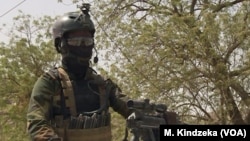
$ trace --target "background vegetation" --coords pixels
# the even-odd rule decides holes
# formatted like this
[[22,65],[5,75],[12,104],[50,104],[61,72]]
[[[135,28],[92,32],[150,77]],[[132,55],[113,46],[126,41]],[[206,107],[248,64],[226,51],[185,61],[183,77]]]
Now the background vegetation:
[[[250,124],[250,76],[250,47],[250,2],[246,0],[149,0],[140,1],[130,0],[122,1],[106,0],[102,1],[91,2],[91,14],[96,26],[96,44],[99,54],[99,64],[93,65],[101,74],[113,79],[129,97],[136,99],[150,98],[151,101],[168,105],[168,109],[178,113],[182,121],[192,124]],[[26,114],[27,106],[33,85],[37,78],[51,67],[59,64],[60,56],[55,52],[51,35],[51,26],[57,17],[44,16],[37,20],[27,14],[20,12],[20,15],[13,19],[14,25],[9,33],[11,38],[9,43],[0,42],[0,97],[0,139],[4,141],[27,141],[26,126]],[[121,140],[124,132],[124,121],[118,114],[113,113],[113,129],[114,140]]]

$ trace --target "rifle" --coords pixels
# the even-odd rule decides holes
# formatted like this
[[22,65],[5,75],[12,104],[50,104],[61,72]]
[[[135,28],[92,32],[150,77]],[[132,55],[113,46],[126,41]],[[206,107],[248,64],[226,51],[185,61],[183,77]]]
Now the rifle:
[[[127,103],[128,108],[133,110],[133,113],[127,118],[126,122],[126,126],[130,131],[133,135],[131,139],[131,141],[140,141],[138,140],[147,141],[159,141],[159,126],[162,124],[166,124],[166,122],[164,118],[164,114],[167,109],[167,106],[163,104],[159,104],[151,103],[150,104],[149,99],[143,99],[145,100],[141,101],[128,100]],[[126,140],[128,139],[123,139]]]

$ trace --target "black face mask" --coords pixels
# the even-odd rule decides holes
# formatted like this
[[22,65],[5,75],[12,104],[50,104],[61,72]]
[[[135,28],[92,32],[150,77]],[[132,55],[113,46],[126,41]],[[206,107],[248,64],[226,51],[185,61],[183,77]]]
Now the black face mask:
[[70,72],[76,75],[77,76],[85,76],[85,74],[87,70],[89,67],[89,61],[87,60],[83,60],[85,61],[81,60],[81,61],[74,57],[73,57],[66,56],[62,58],[62,63],[63,67],[67,69]]
[[76,46],[70,45],[68,44],[66,40],[65,39],[62,43],[62,53],[61,51],[62,57],[62,63],[65,68],[72,73],[80,75],[85,74],[89,66],[89,62],[92,56],[92,51],[94,47],[94,42],[92,42],[92,44],[88,46],[87,46],[84,44],[83,43]]

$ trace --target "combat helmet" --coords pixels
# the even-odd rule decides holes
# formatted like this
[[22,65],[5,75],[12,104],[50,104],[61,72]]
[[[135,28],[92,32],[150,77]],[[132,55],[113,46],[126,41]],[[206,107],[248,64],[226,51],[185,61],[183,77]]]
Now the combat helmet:
[[60,46],[62,39],[66,33],[74,30],[78,30],[83,29],[89,31],[92,35],[94,38],[95,28],[93,21],[91,19],[89,14],[88,13],[89,9],[89,5],[85,5],[87,4],[80,6],[81,11],[71,12],[66,13],[62,16],[54,23],[53,28],[53,35],[54,45],[59,53],[61,52]]

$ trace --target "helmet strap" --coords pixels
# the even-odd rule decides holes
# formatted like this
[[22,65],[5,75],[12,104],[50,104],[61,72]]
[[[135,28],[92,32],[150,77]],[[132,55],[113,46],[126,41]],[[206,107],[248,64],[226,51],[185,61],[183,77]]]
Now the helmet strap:
[[60,38],[56,38],[54,44],[55,47],[57,52],[60,53],[61,53],[61,39]]

